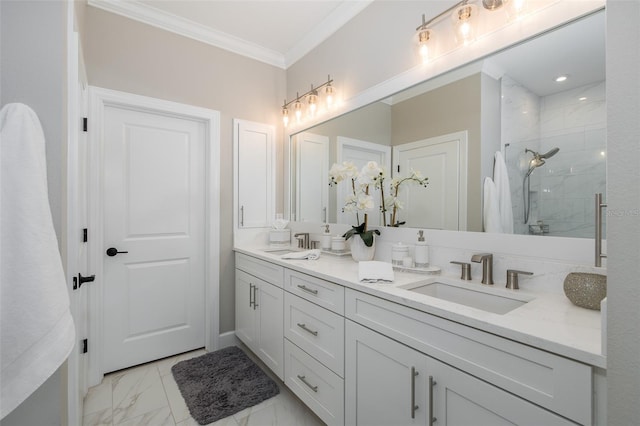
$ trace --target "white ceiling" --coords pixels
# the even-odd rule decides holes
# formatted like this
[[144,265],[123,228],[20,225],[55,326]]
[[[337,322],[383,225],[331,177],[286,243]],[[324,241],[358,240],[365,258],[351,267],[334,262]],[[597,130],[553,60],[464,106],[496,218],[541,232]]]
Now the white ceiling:
[[206,0],[88,0],[89,5],[112,12],[189,37],[283,68],[287,68],[331,35],[370,4],[373,0]]

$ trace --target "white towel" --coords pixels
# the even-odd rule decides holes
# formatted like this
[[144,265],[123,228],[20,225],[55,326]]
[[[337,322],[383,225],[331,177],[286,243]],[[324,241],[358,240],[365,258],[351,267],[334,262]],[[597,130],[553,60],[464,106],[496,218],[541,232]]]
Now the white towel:
[[74,346],[75,330],[69,307],[69,297],[48,200],[44,135],[38,118],[34,111],[22,104],[8,104],[0,110],[0,231],[0,341],[0,418],[4,417],[20,404],[51,376],[66,359]]
[[321,249],[315,249],[306,251],[294,252],[281,255],[281,259],[299,259],[316,260],[320,257]]
[[359,263],[358,278],[360,282],[394,282],[394,274],[392,264],[387,262],[375,261],[360,261]]
[[494,174],[494,178],[493,178],[497,192],[498,203],[499,207],[502,232],[505,233],[513,234],[514,230],[513,212],[511,198],[511,194],[508,174],[506,165],[502,152],[498,151],[495,153]]
[[501,233],[502,231],[501,220],[497,192],[494,182],[490,177],[486,177],[484,183],[483,213],[484,231],[488,233]]

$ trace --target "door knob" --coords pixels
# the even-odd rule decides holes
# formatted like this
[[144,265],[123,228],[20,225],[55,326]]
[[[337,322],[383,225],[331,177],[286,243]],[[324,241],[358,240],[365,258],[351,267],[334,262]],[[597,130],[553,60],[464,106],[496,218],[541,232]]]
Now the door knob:
[[115,248],[113,247],[106,249],[106,253],[107,255],[112,257],[118,255],[116,254],[124,253],[128,253],[128,251],[119,251]]

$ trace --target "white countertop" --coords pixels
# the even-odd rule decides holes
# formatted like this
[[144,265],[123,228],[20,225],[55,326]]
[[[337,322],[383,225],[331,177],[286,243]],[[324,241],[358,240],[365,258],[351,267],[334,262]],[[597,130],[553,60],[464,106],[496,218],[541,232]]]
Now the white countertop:
[[308,274],[421,311],[547,351],[591,365],[606,369],[606,357],[601,354],[601,317],[600,312],[574,306],[563,294],[515,290],[483,285],[476,281],[461,281],[458,277],[439,275],[449,282],[491,293],[519,299],[531,300],[523,305],[505,314],[496,314],[410,291],[401,287],[429,279],[434,276],[407,272],[395,271],[395,279],[393,283],[358,283],[358,263],[353,261],[350,256],[337,256],[323,253],[318,260],[289,260],[281,259],[280,254],[268,253],[269,248],[236,247],[235,251],[266,260],[293,270]]

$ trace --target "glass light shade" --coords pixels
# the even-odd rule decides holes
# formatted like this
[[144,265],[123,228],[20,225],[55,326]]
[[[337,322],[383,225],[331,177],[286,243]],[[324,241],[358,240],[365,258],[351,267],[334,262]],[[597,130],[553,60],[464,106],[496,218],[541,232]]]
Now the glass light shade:
[[456,41],[460,44],[466,45],[474,41],[476,28],[475,27],[475,22],[477,13],[477,9],[475,5],[468,4],[464,4],[453,12],[452,16],[455,22],[455,33]]
[[429,59],[429,52],[430,30],[421,30],[418,36],[419,40],[419,53],[423,63],[427,63]]
[[315,91],[308,96],[308,111],[309,115],[313,117],[315,115],[317,108],[317,99],[318,97]]
[[289,120],[289,112],[287,108],[285,106],[282,111],[282,113],[283,123],[285,127],[288,126]]
[[295,116],[297,121],[300,121],[302,117],[302,104],[298,99],[294,104],[294,110]]
[[327,109],[331,109],[332,106],[334,101],[334,88],[330,85],[332,84],[328,84],[326,87],[325,92],[325,99],[327,107]]

